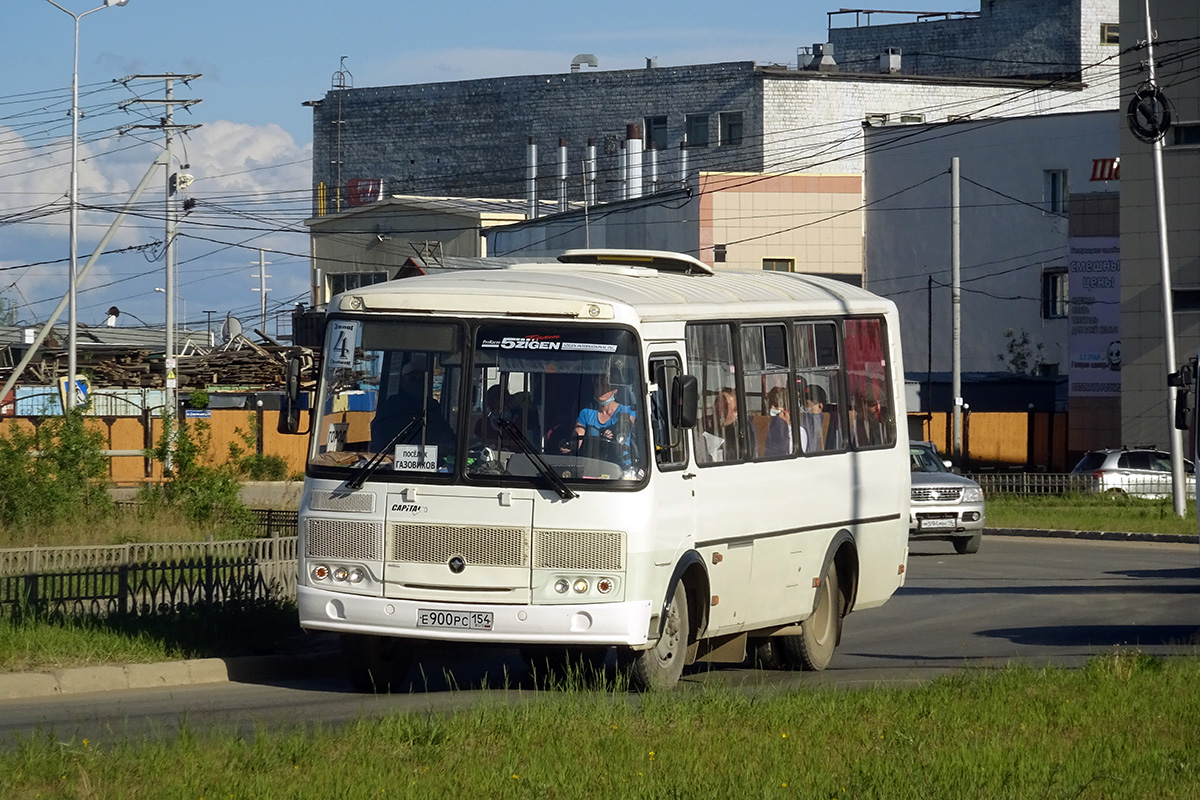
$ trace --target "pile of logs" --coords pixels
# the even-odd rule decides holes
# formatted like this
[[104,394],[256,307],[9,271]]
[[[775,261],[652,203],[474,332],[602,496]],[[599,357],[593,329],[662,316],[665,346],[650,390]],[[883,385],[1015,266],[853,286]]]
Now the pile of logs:
[[[282,389],[284,381],[287,357],[291,348],[277,344],[261,345],[244,340],[239,349],[211,349],[177,357],[176,379],[178,389],[197,389],[215,385],[270,389]],[[162,353],[146,349],[115,346],[81,347],[77,353],[77,368],[79,373],[87,376],[93,388],[164,388],[166,384],[166,364]],[[66,349],[46,348],[27,367],[20,381],[23,385],[57,385],[58,379],[67,375],[68,355]],[[13,367],[0,365],[0,381],[7,380]]]

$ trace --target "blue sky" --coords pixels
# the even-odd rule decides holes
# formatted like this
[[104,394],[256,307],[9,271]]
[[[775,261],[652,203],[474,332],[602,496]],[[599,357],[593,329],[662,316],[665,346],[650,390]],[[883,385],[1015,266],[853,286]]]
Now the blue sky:
[[[176,122],[200,124],[176,149],[176,161],[197,178],[189,193],[203,204],[181,228],[178,307],[193,328],[204,329],[207,311],[233,311],[245,321],[257,313],[257,248],[269,248],[269,309],[282,309],[308,297],[307,242],[299,223],[307,216],[310,181],[311,112],[301,104],[327,93],[342,55],[356,87],[459,80],[502,75],[565,72],[575,54],[594,53],[602,70],[643,67],[648,56],[664,66],[734,60],[795,64],[797,49],[826,39],[827,12],[844,5],[803,0],[777,4],[700,1],[667,7],[616,0],[602,4],[465,2],[411,3],[357,0],[342,3],[268,0],[130,0],[127,6],[107,8],[85,16],[80,23],[81,202],[98,206],[120,205],[161,149],[162,135],[120,126],[149,122],[155,106],[135,103],[128,112],[116,108],[122,100],[162,98],[162,82],[113,83],[131,74],[202,73],[203,78],[175,90],[176,99],[200,98],[190,113],[177,112]],[[44,320],[66,288],[66,264],[28,264],[65,258],[68,249],[65,202],[69,181],[69,115],[74,21],[45,0],[4,0],[0,94],[0,295],[19,305],[22,321]],[[153,325],[164,319],[161,247],[103,257],[80,285],[79,321],[99,325],[110,305]],[[162,180],[157,178],[141,199],[140,214],[115,237],[108,249],[141,247],[162,239]],[[89,256],[114,214],[83,214],[79,237],[80,265]],[[875,0],[868,7],[935,11],[978,10],[978,0],[958,3]],[[56,0],[75,14],[100,6],[104,0]],[[903,21],[901,17],[877,16],[874,22]]]

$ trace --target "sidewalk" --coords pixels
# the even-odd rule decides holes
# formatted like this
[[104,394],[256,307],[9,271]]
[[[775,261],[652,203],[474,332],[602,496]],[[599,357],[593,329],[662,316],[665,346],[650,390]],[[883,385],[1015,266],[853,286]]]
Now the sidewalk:
[[[91,666],[40,673],[0,673],[0,700],[119,690],[234,682],[268,682],[336,674],[341,668],[335,637],[317,634],[300,637],[293,653],[264,656],[198,659],[148,664]],[[1200,535],[1161,534],[985,528],[985,536],[1009,536],[1131,542],[1161,542],[1195,544],[1200,540]]]

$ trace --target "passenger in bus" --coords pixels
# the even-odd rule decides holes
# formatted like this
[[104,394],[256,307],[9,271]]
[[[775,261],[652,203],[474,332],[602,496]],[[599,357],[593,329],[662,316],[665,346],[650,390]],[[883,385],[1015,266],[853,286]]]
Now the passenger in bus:
[[[580,454],[609,461],[616,461],[626,468],[633,466],[635,452],[634,441],[636,413],[633,408],[617,401],[617,389],[606,374],[600,374],[593,380],[594,400],[593,406],[581,409],[576,420],[574,447]],[[564,452],[570,452],[569,442]]]
[[825,407],[827,395],[823,387],[815,384],[807,384],[804,389],[804,397],[805,409],[802,414],[800,434],[803,452],[819,452],[825,449],[824,433]]
[[778,456],[791,454],[793,449],[793,438],[788,396],[786,388],[782,386],[776,386],[768,391],[768,412],[770,416],[770,420],[767,432],[764,454],[768,457]]
[[454,432],[446,421],[443,411],[438,400],[432,396],[431,385],[427,391],[427,384],[433,376],[426,371],[426,362],[423,356],[417,356],[404,365],[396,391],[379,399],[375,415],[371,421],[370,450],[377,453],[390,446],[390,441],[414,419],[424,415],[425,423],[423,431],[420,424],[415,425],[402,440],[391,445],[423,443],[452,449],[456,438]]
[[474,433],[478,440],[486,442],[498,442],[502,438],[502,420],[513,424],[523,434],[530,445],[540,449],[542,434],[537,410],[531,407],[531,400],[528,392],[509,393],[499,383],[488,388],[484,395],[483,406],[483,415],[476,423]]
[[885,443],[885,434],[881,403],[878,398],[872,396],[868,397],[866,390],[860,390],[855,393],[851,411],[851,433],[855,445],[859,447],[879,445]]

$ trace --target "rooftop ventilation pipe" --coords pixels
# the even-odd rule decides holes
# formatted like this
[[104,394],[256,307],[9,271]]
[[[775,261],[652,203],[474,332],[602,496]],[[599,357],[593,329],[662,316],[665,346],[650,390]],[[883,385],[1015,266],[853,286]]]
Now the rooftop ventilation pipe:
[[642,129],[639,124],[628,124],[626,132],[626,154],[628,163],[627,174],[627,199],[640,198],[643,193],[643,152]]
[[558,199],[558,208],[560,212],[568,211],[567,184],[568,176],[567,147],[565,138],[560,138],[558,144],[558,182],[559,186]]
[[598,68],[598,62],[596,56],[592,54],[580,54],[575,56],[570,65],[570,71],[575,74],[581,70],[581,65],[585,64],[593,68]]
[[814,43],[813,48],[813,58],[805,68],[810,71],[835,72],[839,69],[833,57],[834,47],[832,43]]
[[679,170],[680,184],[685,190],[688,186],[688,155],[686,134],[684,138],[680,143]]
[[885,74],[896,74],[901,72],[901,66],[902,50],[899,48],[886,48],[880,57],[879,68],[880,73]]
[[528,140],[527,153],[527,173],[526,184],[527,206],[527,217],[534,220],[539,216],[537,184],[537,162],[538,154],[536,140],[531,136]]
[[597,168],[597,148],[594,138],[589,138],[587,145],[585,169],[586,176],[585,195],[585,204],[588,206],[595,206],[597,201],[596,194]]

